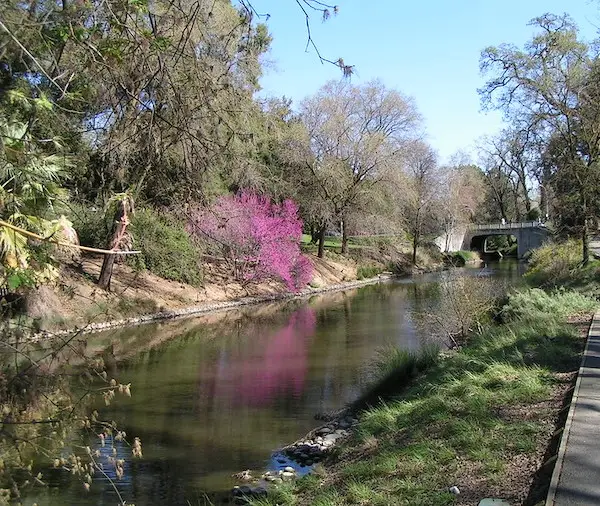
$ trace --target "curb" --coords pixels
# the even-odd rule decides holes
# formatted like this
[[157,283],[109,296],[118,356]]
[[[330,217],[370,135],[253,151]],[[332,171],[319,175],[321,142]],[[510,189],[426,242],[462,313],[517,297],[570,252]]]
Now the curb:
[[565,454],[568,443],[571,428],[575,412],[586,359],[588,352],[590,342],[590,338],[595,328],[595,324],[600,325],[600,313],[596,313],[593,317],[590,326],[587,337],[586,344],[582,357],[575,386],[572,397],[560,444],[556,462],[552,476],[545,506],[554,506],[557,491],[563,468]]

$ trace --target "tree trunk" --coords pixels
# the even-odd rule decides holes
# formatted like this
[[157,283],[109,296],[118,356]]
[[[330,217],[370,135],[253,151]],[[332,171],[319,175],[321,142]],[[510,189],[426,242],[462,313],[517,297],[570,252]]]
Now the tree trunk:
[[109,254],[105,254],[99,278],[98,283],[99,287],[105,290],[110,291],[110,283],[115,259],[115,255]]
[[417,264],[417,254],[418,240],[418,236],[416,233],[413,237],[413,243],[412,260],[412,264],[415,265]]
[[587,224],[587,220],[588,219],[584,218],[582,230],[582,265],[584,266],[588,264],[589,260],[589,237]]
[[[121,200],[117,203],[117,208],[114,219],[114,223],[113,234],[110,241],[110,249],[118,249],[125,235],[126,228],[128,224],[128,214],[133,211],[132,201],[128,197]],[[110,284],[116,255],[110,254],[105,254],[98,282],[98,286],[103,289],[110,291]]]
[[323,258],[324,256],[324,252],[325,232],[326,228],[325,225],[324,225],[319,228],[318,243],[318,258]]
[[342,236],[342,240],[341,253],[343,254],[347,254],[348,250],[348,242],[347,229],[345,220],[342,220],[341,225]]
[[317,244],[319,237],[319,229],[316,228],[314,224],[311,224],[310,226],[311,242],[313,244]]

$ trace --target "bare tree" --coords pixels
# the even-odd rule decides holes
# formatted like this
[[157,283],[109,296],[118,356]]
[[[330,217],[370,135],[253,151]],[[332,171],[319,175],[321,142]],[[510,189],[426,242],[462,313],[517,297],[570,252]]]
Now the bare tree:
[[397,160],[406,150],[411,140],[419,135],[420,117],[412,100],[393,90],[388,90],[377,80],[362,86],[354,86],[347,82],[333,82],[328,83],[314,95],[301,103],[301,116],[306,126],[310,140],[311,154],[306,163],[322,200],[327,203],[330,215],[340,222],[342,234],[342,252],[347,252],[347,220],[353,210],[367,208],[375,187],[385,179],[390,170],[398,169]]
[[441,175],[437,163],[437,155],[428,144],[422,141],[414,141],[402,162],[405,172],[405,177],[401,179],[397,191],[401,216],[412,243],[412,264],[417,265],[417,249],[427,237],[431,237],[441,231],[440,194]]

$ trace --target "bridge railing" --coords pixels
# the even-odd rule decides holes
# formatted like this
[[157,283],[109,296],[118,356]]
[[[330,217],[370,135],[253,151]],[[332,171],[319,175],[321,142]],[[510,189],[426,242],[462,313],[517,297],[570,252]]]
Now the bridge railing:
[[474,230],[496,230],[515,229],[532,228],[541,227],[545,227],[544,224],[537,221],[531,221],[527,222],[509,223],[504,224],[500,223],[488,224],[474,224],[469,226],[469,229]]

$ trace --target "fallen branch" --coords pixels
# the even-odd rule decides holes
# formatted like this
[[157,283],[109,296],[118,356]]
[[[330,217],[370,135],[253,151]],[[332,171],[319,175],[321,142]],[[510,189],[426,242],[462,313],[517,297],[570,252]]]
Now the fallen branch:
[[58,240],[58,239],[47,238],[21,228],[4,221],[0,219],[0,226],[8,228],[22,235],[65,247],[69,247],[76,248],[83,251],[104,254],[125,255],[136,254],[140,254],[141,251],[108,250],[104,249],[87,247]]

